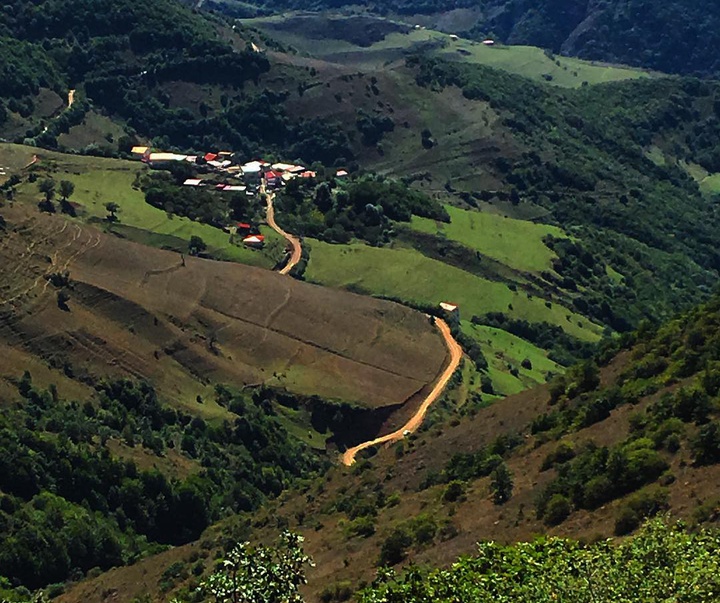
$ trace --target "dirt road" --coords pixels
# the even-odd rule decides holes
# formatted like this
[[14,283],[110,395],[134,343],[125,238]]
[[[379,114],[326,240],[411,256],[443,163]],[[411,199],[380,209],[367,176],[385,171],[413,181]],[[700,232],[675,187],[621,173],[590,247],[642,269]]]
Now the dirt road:
[[71,108],[74,102],[75,94],[76,90],[72,89],[68,91],[68,109]]
[[425,399],[416,413],[406,424],[399,429],[389,434],[361,444],[347,450],[342,457],[343,464],[350,466],[355,462],[355,458],[358,452],[375,445],[394,442],[405,437],[405,432],[413,432],[420,427],[429,408],[441,395],[459,364],[463,354],[462,349],[452,335],[449,327],[444,320],[436,318],[435,323],[443,337],[450,353],[450,362],[438,380],[430,393]]
[[274,205],[273,206],[274,194],[266,192],[267,206],[267,221],[269,226],[279,234],[285,238],[290,244],[292,249],[291,256],[288,262],[278,273],[285,275],[289,273],[296,264],[300,263],[302,252],[302,246],[298,238],[286,232],[278,226],[275,220]]

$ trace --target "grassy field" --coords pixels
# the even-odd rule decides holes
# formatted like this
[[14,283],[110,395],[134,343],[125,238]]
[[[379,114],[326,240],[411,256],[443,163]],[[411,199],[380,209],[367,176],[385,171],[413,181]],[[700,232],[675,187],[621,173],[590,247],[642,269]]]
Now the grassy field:
[[[491,327],[479,325],[475,325],[468,321],[462,321],[461,327],[463,331],[478,341],[489,364],[489,375],[493,383],[496,393],[504,395],[514,394],[539,384],[547,382],[547,374],[552,373],[557,374],[563,372],[563,368],[547,357],[547,352],[528,342],[505,331]],[[531,362],[531,368],[522,368],[522,362],[527,359]],[[518,370],[517,377],[510,372],[511,367]]]
[[679,165],[697,182],[702,192],[708,196],[720,194],[720,173],[711,173],[701,166],[694,163],[688,163],[684,161],[678,161]]
[[507,46],[499,45],[488,47],[480,43],[468,40],[461,39],[449,43],[447,47],[436,53],[443,58],[484,65],[540,81],[544,81],[557,86],[570,88],[582,86],[585,82],[590,85],[623,80],[650,77],[648,73],[641,70],[618,66],[599,64],[572,58],[557,56],[551,58],[541,48],[526,46]]
[[443,301],[450,301],[459,305],[463,319],[493,311],[502,312],[533,322],[546,321],[560,326],[570,334],[585,340],[595,341],[599,339],[601,329],[584,318],[555,303],[548,308],[542,298],[530,297],[522,291],[511,291],[506,284],[485,280],[462,270],[428,258],[415,250],[402,248],[374,248],[358,243],[345,246],[332,245],[312,240],[310,259],[306,273],[308,280],[332,287],[355,287],[371,293],[398,297],[405,300],[437,304]]
[[552,259],[557,256],[543,242],[544,236],[565,237],[565,233],[560,228],[507,218],[494,214],[463,210],[448,205],[446,208],[451,218],[451,222],[447,224],[424,218],[413,217],[411,227],[423,233],[444,235],[449,238],[518,270],[539,272],[550,268]]
[[[16,145],[0,144],[0,165],[14,166],[15,170],[29,162],[33,154],[37,153],[42,159],[36,168],[41,178],[45,176],[46,170],[56,181],[69,180],[75,184],[75,191],[71,199],[83,206],[82,219],[104,219],[107,215],[105,204],[112,201],[121,206],[118,215],[121,225],[147,232],[148,236],[141,242],[151,244],[163,238],[153,238],[151,234],[166,235],[187,241],[193,234],[200,237],[207,243],[209,252],[223,259],[271,269],[276,261],[268,252],[254,250],[233,243],[228,234],[217,228],[192,221],[184,217],[170,216],[165,212],[146,203],[142,192],[133,186],[137,175],[148,168],[138,162],[74,155],[68,155]],[[24,183],[19,189],[19,199],[32,202],[42,199],[36,184]],[[270,227],[264,227],[260,229],[266,237],[269,250],[280,237]]]

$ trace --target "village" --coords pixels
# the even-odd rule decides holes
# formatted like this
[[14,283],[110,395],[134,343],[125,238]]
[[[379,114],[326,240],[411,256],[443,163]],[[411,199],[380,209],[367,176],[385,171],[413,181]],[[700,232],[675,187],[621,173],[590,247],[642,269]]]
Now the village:
[[[295,178],[312,179],[318,177],[316,172],[301,165],[280,162],[272,163],[262,160],[255,160],[243,163],[237,162],[237,155],[231,151],[208,152],[200,155],[187,155],[173,152],[155,151],[146,146],[132,147],[131,154],[153,169],[166,169],[174,164],[186,163],[196,169],[200,177],[186,178],[182,184],[189,187],[211,187],[216,191],[226,193],[244,193],[249,199],[253,199],[259,194],[264,193],[270,195]],[[237,222],[225,225],[224,230],[230,234],[240,236],[245,247],[262,248],[266,240],[257,227],[249,222]],[[350,174],[344,169],[337,169],[334,176],[339,179],[347,178]]]

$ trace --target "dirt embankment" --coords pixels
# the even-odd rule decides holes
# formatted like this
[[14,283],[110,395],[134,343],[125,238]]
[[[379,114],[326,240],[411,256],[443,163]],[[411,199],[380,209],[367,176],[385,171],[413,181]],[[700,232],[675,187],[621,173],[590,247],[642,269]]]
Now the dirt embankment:
[[435,323],[442,335],[450,355],[449,363],[436,382],[432,390],[423,401],[417,411],[405,425],[391,433],[363,443],[347,450],[342,457],[342,462],[348,466],[354,464],[357,453],[372,446],[398,441],[421,426],[429,407],[441,396],[453,374],[458,367],[462,358],[463,352],[461,347],[453,337],[449,327],[444,320],[435,318]]

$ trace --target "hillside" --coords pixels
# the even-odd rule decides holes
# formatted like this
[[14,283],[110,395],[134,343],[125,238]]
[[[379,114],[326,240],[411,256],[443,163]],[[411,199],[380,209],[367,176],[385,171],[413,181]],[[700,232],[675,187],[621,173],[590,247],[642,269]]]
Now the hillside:
[[[215,382],[283,387],[294,393],[374,407],[395,406],[409,400],[439,373],[445,355],[441,340],[423,316],[395,304],[311,286],[262,270],[150,249],[71,222],[16,206],[2,211],[7,225],[3,238],[3,343],[23,356],[28,354],[89,383],[103,376],[130,376],[143,380],[152,380],[163,395],[194,407],[196,395],[207,395]],[[69,291],[68,312],[58,307],[56,292],[64,286]],[[7,377],[23,373],[7,361],[3,367]],[[50,274],[65,284],[52,286]]]
[[[540,388],[501,400],[484,409],[451,411],[447,422],[448,403],[431,410],[429,423],[415,436],[367,455],[351,468],[338,467],[288,493],[259,513],[230,520],[205,536],[203,547],[222,540],[221,534],[239,534],[267,541],[281,528],[290,527],[306,535],[306,548],[317,564],[309,573],[309,600],[333,600],[333,593],[347,592],[343,599],[371,580],[379,564],[401,567],[411,563],[441,567],[475,550],[476,541],[516,542],[540,533],[591,540],[634,532],[644,516],[667,512],[693,526],[718,522],[720,463],[718,388],[718,338],[720,334],[720,299],[711,302],[658,328],[635,333],[602,367],[589,363],[577,367],[547,388]],[[139,567],[120,570],[109,576],[86,582],[69,591],[62,601],[100,600],[100,591],[128,583],[142,572],[144,588],[151,589],[163,566],[150,559]],[[186,568],[191,550],[177,552]],[[171,582],[176,586],[188,583],[180,577]]]
[[399,0],[360,3],[353,0],[314,0],[308,3],[295,0],[239,2],[232,0],[209,2],[209,7],[240,17],[252,16],[252,4],[264,13],[275,13],[286,9],[323,11],[340,9],[394,17],[411,25],[417,24],[481,40],[489,37],[508,44],[535,46],[565,55],[603,62],[624,64],[671,73],[708,75],[717,74],[720,67],[716,57],[720,39],[716,33],[720,15],[717,6],[701,6],[691,0],[673,0],[660,3],[644,0],[630,3],[613,0],[606,2],[575,0],[559,3],[548,0],[455,0],[448,2],[417,0]]
[[[662,75],[665,42],[647,41],[663,10],[642,19],[629,7],[633,28],[620,27],[616,3],[575,3],[563,12],[552,5],[488,0],[480,5],[397,2],[334,13],[267,14],[270,5],[232,2],[37,0],[5,3],[0,31],[0,215],[0,598],[24,603],[38,587],[65,603],[201,599],[195,588],[236,540],[272,541],[285,527],[301,531],[318,565],[309,573],[308,601],[346,601],[372,581],[378,566],[446,566],[487,539],[500,542],[485,549],[513,558],[538,534],[591,541],[634,533],[645,517],[667,512],[693,528],[718,521],[720,312],[717,284],[720,273],[720,84],[714,80]],[[415,574],[444,588],[459,577],[439,569],[389,579],[358,598],[403,598]],[[573,40],[573,53],[622,46],[643,69],[555,55]],[[590,34],[606,22],[631,41],[604,46]],[[689,43],[683,56],[705,74],[716,68]],[[668,532],[656,522],[633,541]],[[575,549],[570,541],[548,540],[552,547]]]

